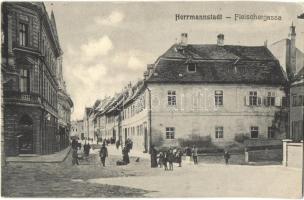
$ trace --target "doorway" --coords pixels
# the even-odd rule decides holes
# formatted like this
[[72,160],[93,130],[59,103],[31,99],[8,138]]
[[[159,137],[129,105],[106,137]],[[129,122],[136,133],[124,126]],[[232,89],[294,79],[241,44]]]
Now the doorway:
[[18,139],[19,154],[31,154],[34,152],[33,145],[33,122],[31,118],[27,115],[23,115],[25,116],[22,116],[19,122],[19,133],[17,137]]

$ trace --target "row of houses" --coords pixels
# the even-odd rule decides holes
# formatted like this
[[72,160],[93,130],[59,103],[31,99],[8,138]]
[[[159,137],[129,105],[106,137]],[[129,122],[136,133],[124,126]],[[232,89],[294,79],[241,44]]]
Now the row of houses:
[[[112,98],[108,97],[102,100],[97,100],[93,106],[85,109],[83,122],[84,126],[83,137],[94,142],[101,139],[115,138],[123,144],[129,137],[133,142],[134,148],[147,153],[152,145],[159,147],[166,146],[179,146],[183,140],[192,138],[208,140],[213,144],[222,148],[236,143],[236,138],[261,139],[283,139],[287,137],[298,139],[303,139],[303,127],[293,125],[304,118],[297,118],[290,128],[288,121],[294,119],[289,113],[289,97],[294,98],[297,94],[302,95],[301,103],[291,104],[303,107],[303,86],[301,80],[300,89],[292,83],[292,93],[297,93],[289,96],[290,80],[299,79],[304,80],[299,69],[303,66],[303,62],[296,62],[292,59],[303,59],[303,53],[295,49],[295,28],[292,24],[289,39],[284,44],[288,61],[284,58],[285,63],[280,65],[280,60],[271,52],[270,48],[277,49],[277,45],[283,43],[275,43],[272,47],[262,46],[225,45],[223,33],[218,35],[216,44],[188,44],[188,33],[181,34],[180,42],[173,45],[152,64],[147,65],[147,69],[143,75],[143,79],[132,85],[130,84]],[[291,107],[298,112],[298,108]],[[283,59],[284,55],[279,58]],[[292,54],[296,52],[296,56]]]
[[69,143],[70,116],[73,103],[67,92],[62,72],[62,66],[63,52],[60,46],[56,25],[55,17],[53,12],[49,15],[46,10],[44,3],[38,2],[4,2],[1,7],[2,11],[1,29],[2,33],[2,59],[1,64],[2,92],[3,100],[2,104],[3,134],[5,154],[8,156],[15,156],[25,154],[51,154],[67,147]]

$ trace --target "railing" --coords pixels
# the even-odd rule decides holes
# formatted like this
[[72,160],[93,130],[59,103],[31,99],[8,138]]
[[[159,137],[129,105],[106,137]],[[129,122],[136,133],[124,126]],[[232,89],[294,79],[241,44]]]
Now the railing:
[[5,102],[8,101],[18,101],[28,103],[41,103],[41,99],[38,94],[34,93],[27,93],[15,91],[3,91],[3,97]]

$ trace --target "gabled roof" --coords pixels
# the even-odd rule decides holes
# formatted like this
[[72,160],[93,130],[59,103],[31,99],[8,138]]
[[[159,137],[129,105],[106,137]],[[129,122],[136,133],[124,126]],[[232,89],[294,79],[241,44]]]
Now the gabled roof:
[[[258,84],[285,84],[286,80],[284,73],[278,61],[265,46],[240,46],[226,45],[222,46],[214,45],[186,45],[188,46],[173,45],[170,49],[159,58],[155,65],[153,73],[146,79],[148,83],[220,83]],[[190,61],[196,64],[196,72],[187,72],[187,66]]]

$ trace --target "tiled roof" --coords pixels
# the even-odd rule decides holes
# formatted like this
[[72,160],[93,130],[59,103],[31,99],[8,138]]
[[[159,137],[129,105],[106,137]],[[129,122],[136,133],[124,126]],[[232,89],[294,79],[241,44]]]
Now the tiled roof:
[[[210,45],[188,45],[184,47],[177,45],[173,45],[169,50],[158,59],[153,72],[147,80],[147,82],[174,83],[229,83],[272,84],[283,84],[287,82],[279,63],[267,48],[263,46],[255,47],[224,45],[226,46]],[[192,62],[196,64],[196,72],[188,72],[187,69],[188,62]]]

